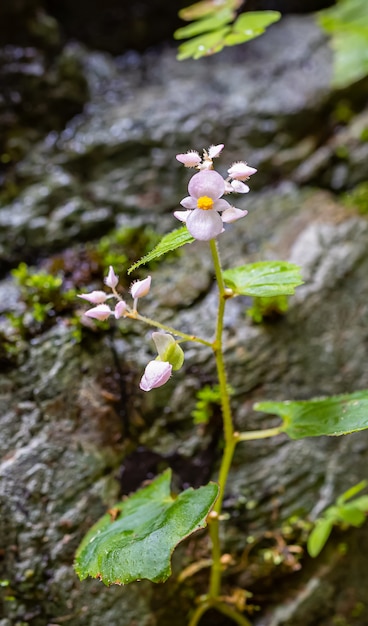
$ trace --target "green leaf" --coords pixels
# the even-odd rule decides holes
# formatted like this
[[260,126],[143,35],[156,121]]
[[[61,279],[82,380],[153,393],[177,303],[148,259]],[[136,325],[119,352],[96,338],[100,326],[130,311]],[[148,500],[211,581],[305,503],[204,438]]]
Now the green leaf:
[[368,513],[368,495],[367,495],[354,499],[354,502],[353,500],[354,507],[365,513]]
[[207,15],[215,14],[223,8],[232,9],[233,11],[240,7],[243,1],[244,0],[223,0],[220,4],[218,0],[202,0],[179,11],[179,17],[185,21],[189,21],[199,19]]
[[220,28],[231,21],[233,17],[233,11],[224,8],[223,10],[210,17],[205,18],[192,23],[187,26],[177,29],[174,33],[174,39],[181,39],[190,38],[207,32],[216,30]]
[[255,38],[264,33],[266,28],[273,23],[278,21],[281,17],[280,13],[276,11],[263,11],[259,12],[247,12],[240,15],[233,25],[231,33],[226,38],[226,45],[234,45],[245,42],[254,38]]
[[273,414],[279,415],[284,423],[283,430],[293,439],[300,439],[306,437],[326,435],[336,436],[368,429],[368,390],[347,394],[335,396],[325,399],[316,399],[308,401],[262,402],[253,405],[255,410]]
[[186,244],[194,242],[195,240],[190,234],[186,226],[184,226],[165,235],[153,250],[139,260],[130,267],[127,273],[129,274],[139,267],[168,253],[173,251]]
[[333,527],[333,521],[326,519],[322,518],[318,519],[315,526],[311,532],[308,538],[307,544],[307,548],[308,552],[311,557],[316,557],[321,552],[327,541],[329,537]]
[[368,74],[368,0],[340,0],[337,5],[318,13],[318,21],[321,26],[332,38],[332,46],[335,51],[333,84],[337,87],[344,87],[362,78]]
[[85,536],[77,551],[75,562],[75,569],[81,581],[88,576],[101,579],[106,585],[114,584],[126,584],[143,578],[156,582],[164,582],[171,574],[171,554],[178,543],[197,530],[206,527],[206,518],[218,495],[218,486],[212,483],[195,490],[189,488],[174,498],[170,492],[171,470],[167,470],[150,484],[118,504],[96,523]]
[[349,504],[345,504],[339,508],[339,520],[347,524],[357,527],[361,526],[365,520],[365,515],[363,511],[356,507],[354,503]]
[[178,60],[183,60],[189,58],[198,59],[202,57],[217,53],[225,46],[225,36],[229,33],[230,27],[226,27],[206,35],[201,35],[184,43],[179,46],[177,56]]
[[226,286],[232,289],[236,295],[244,295],[262,297],[272,297],[282,295],[293,295],[295,287],[303,283],[300,274],[300,268],[292,263],[281,261],[271,261],[269,262],[259,262],[230,269],[224,271],[223,275]]
[[[341,505],[352,498],[361,491],[367,486],[367,480],[363,480],[356,484],[351,487],[340,496],[338,497],[337,501],[337,505],[341,506]],[[368,499],[368,496],[363,496],[367,497]]]

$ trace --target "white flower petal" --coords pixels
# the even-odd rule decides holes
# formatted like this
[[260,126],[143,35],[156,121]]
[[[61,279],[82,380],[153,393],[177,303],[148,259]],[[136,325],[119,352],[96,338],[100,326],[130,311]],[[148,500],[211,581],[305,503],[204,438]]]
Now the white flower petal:
[[250,190],[249,186],[244,184],[244,183],[239,180],[234,180],[231,182],[231,186],[235,192],[240,193],[248,193]]
[[191,196],[197,199],[202,196],[207,196],[215,200],[219,198],[223,195],[225,188],[225,181],[219,173],[213,170],[203,170],[193,176],[189,182],[188,189],[190,196]]
[[214,202],[213,209],[217,211],[224,211],[227,209],[231,208],[231,205],[227,201],[223,199],[219,199]]
[[188,196],[184,198],[180,203],[184,208],[188,209],[192,209],[197,208],[197,203],[196,199],[190,196]]
[[234,207],[230,207],[230,208],[224,211],[221,216],[223,222],[226,223],[231,223],[247,215],[248,211],[239,209]]
[[187,227],[190,233],[195,239],[203,241],[208,241],[218,236],[223,230],[223,226],[221,218],[217,211],[211,210],[205,211],[200,209],[196,209],[191,212],[186,221]]
[[175,211],[173,214],[176,218],[182,222],[186,222],[189,215],[192,211],[188,210],[186,211]]

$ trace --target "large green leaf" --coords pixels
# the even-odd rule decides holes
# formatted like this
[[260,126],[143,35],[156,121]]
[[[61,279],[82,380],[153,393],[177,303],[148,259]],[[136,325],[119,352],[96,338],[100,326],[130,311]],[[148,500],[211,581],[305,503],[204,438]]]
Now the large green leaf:
[[236,295],[244,295],[262,297],[272,297],[282,295],[293,295],[295,287],[303,283],[300,274],[300,269],[297,265],[284,261],[272,261],[268,262],[259,262],[238,267],[226,270],[223,273],[224,280],[227,287],[231,288]]
[[167,470],[150,484],[118,504],[96,523],[84,538],[77,551],[75,562],[75,569],[81,581],[88,576],[101,579],[106,585],[114,584],[126,584],[143,578],[156,582],[164,582],[171,574],[171,555],[176,545],[193,532],[206,526],[206,518],[218,495],[218,487],[214,482],[195,490],[188,489],[175,498],[170,493],[171,471]]
[[307,401],[261,402],[254,405],[255,410],[267,413],[279,415],[284,422],[283,429],[292,439],[299,439],[314,436],[328,435],[337,436],[363,430],[368,428],[368,390],[347,394],[335,396],[324,399],[318,399]]
[[156,245],[154,249],[131,266],[128,271],[128,274],[139,267],[168,253],[173,251],[186,244],[194,242],[195,240],[190,234],[186,226],[184,226],[163,236],[160,242]]

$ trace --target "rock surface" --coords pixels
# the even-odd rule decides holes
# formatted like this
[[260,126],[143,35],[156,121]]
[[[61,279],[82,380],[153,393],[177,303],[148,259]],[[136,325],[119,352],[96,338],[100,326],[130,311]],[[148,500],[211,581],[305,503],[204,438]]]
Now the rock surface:
[[[98,236],[122,224],[144,225],[149,220],[161,233],[174,227],[171,211],[185,194],[186,172],[173,165],[175,152],[225,141],[224,161],[245,158],[260,170],[250,195],[240,201],[250,214],[221,236],[220,244],[225,267],[261,259],[287,259],[302,265],[305,283],[296,293],[285,316],[256,326],[244,314],[250,303],[245,297],[229,301],[226,318],[226,352],[238,428],[260,428],[275,422],[252,411],[253,402],[263,399],[301,399],[368,388],[368,373],[366,369],[368,270],[366,218],[344,207],[332,193],[366,180],[365,110],[345,125],[336,121],[338,99],[347,98],[352,111],[361,103],[363,83],[342,94],[330,91],[331,55],[326,40],[310,17],[288,18],[249,46],[198,62],[178,65],[171,50],[139,56],[130,54],[116,60],[101,53],[89,54],[77,44],[73,48],[88,83],[90,102],[83,114],[71,120],[61,132],[52,132],[19,161],[11,175],[17,191],[8,194],[0,211],[0,256],[5,268],[29,258],[34,263],[57,251]],[[210,428],[193,427],[188,400],[204,384],[214,382],[214,367],[206,348],[188,347],[185,367],[166,387],[144,396],[138,388],[139,377],[152,353],[147,330],[123,323],[109,333],[85,332],[79,344],[67,319],[61,316],[52,327],[35,335],[1,377],[0,549],[2,558],[0,578],[10,583],[2,589],[2,626],[79,626],[185,624],[194,593],[206,592],[206,572],[179,586],[174,579],[165,586],[142,583],[106,589],[94,580],[79,583],[71,567],[75,550],[85,531],[122,494],[133,490],[165,464],[174,467],[177,485],[198,484],[216,476],[221,428],[216,414]],[[345,437],[290,441],[285,437],[239,446],[226,495],[226,547],[237,559],[225,576],[225,592],[237,587],[253,590],[252,604],[263,606],[252,618],[254,626],[367,625],[365,550],[368,529],[335,535],[321,559],[312,562],[305,558],[300,572],[295,553],[282,543],[281,527],[293,516],[298,519],[314,518],[346,489],[367,476],[367,432]],[[143,311],[186,331],[211,337],[217,300],[206,246],[197,242],[154,272],[153,288]],[[206,538],[202,535],[180,547],[173,560],[174,572],[206,552]],[[17,310],[17,289],[8,277],[0,285],[2,313]],[[227,626],[228,621],[210,613],[200,623]],[[250,550],[245,537],[252,535],[260,549]],[[264,559],[264,544],[280,559]],[[335,548],[339,541],[348,545],[345,554]],[[348,154],[336,149],[348,145]]]

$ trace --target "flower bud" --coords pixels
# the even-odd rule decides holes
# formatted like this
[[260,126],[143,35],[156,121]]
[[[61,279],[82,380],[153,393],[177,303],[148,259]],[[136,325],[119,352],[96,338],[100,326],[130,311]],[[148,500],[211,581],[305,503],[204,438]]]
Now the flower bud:
[[115,318],[118,319],[124,316],[125,312],[127,308],[127,305],[125,301],[121,300],[116,305],[114,311]]
[[236,180],[232,180],[231,184],[232,190],[236,192],[237,193],[248,193],[250,190],[249,186],[244,184],[244,183],[239,180],[235,179]]
[[211,145],[208,151],[208,156],[212,159],[218,157],[224,147],[224,144],[221,144],[217,145]]
[[172,369],[171,363],[154,360],[148,363],[145,369],[145,371],[140,382],[140,388],[144,391],[149,391],[153,389],[153,388],[157,388],[165,384],[169,379],[171,375]]
[[84,315],[88,317],[102,321],[106,320],[112,313],[112,312],[108,305],[104,304],[101,304],[97,306],[86,311],[85,311]]
[[105,284],[112,289],[115,289],[119,281],[119,279],[117,275],[116,275],[112,266],[109,266],[109,271],[107,276],[104,280]]
[[105,302],[108,296],[105,292],[96,290],[86,294],[78,294],[78,298],[79,297],[93,304],[100,304]]
[[256,169],[249,166],[244,162],[236,162],[228,169],[228,173],[231,178],[238,180],[246,180],[252,175],[258,171]]
[[184,362],[184,353],[182,349],[176,341],[173,336],[168,333],[162,332],[152,332],[152,338],[155,344],[159,357],[161,361],[169,362],[172,366],[173,370],[176,371],[180,369]]
[[191,167],[196,167],[201,162],[201,158],[198,153],[199,152],[192,150],[194,151],[190,151],[185,154],[180,154],[176,155],[176,159],[186,167],[190,168]]
[[134,300],[145,296],[149,293],[151,284],[151,276],[149,276],[143,280],[138,280],[133,283],[130,287],[130,292]]

